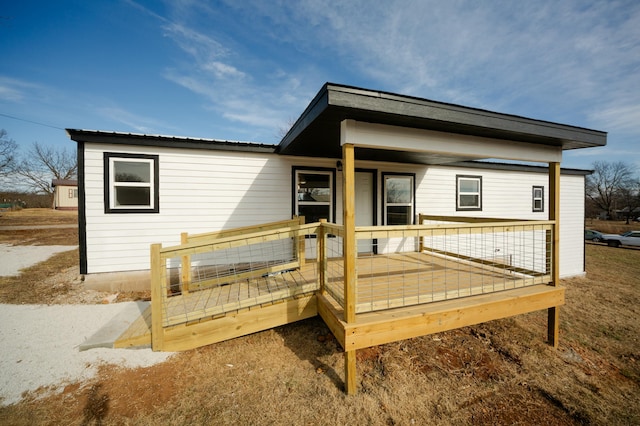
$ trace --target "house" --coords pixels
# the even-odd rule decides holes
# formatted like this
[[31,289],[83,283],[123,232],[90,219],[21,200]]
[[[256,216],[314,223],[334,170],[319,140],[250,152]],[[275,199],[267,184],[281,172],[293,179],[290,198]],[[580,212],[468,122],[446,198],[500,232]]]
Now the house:
[[[355,391],[355,350],[365,347],[539,309],[549,309],[549,343],[557,345],[559,306],[564,303],[564,289],[557,286],[560,278],[584,274],[584,205],[585,171],[560,168],[563,151],[606,145],[605,132],[384,92],[326,83],[278,145],[71,129],[66,131],[78,145],[80,249],[80,269],[89,285],[109,285],[112,290],[150,284],[155,301],[151,334],[154,349],[178,350],[229,338],[314,315],[320,314],[345,349],[347,392]],[[264,295],[242,297],[222,307],[205,307],[192,288],[230,292],[237,283],[239,293],[257,291],[260,285],[246,280],[285,282],[294,270],[301,272],[294,290],[269,290],[268,300]],[[203,317],[167,313],[177,294]],[[303,215],[308,225],[283,225],[276,231],[262,224],[284,220]],[[402,257],[398,282],[390,279],[392,264]],[[197,274],[214,271],[202,286],[194,286]],[[208,234],[206,245],[188,237],[193,234]],[[379,300],[379,279],[385,279],[385,300]],[[281,242],[277,254],[269,244],[277,240]],[[308,267],[314,268],[313,277],[303,276]],[[385,267],[377,268],[376,259],[385,259]],[[258,251],[236,251],[251,246]],[[436,281],[444,286],[434,291]],[[259,317],[254,309],[265,309]]]
[[77,180],[63,179],[53,179],[51,185],[54,190],[53,197],[53,208],[57,210],[78,210],[78,184]]

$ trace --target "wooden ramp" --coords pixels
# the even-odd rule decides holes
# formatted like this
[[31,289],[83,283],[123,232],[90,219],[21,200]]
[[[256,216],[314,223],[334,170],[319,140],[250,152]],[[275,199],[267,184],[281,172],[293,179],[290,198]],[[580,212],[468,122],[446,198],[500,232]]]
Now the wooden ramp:
[[[164,312],[163,327],[165,336],[163,350],[168,351],[180,351],[226,340],[279,326],[317,315],[315,294],[318,289],[315,263],[311,262],[302,268],[202,289],[168,297]],[[145,346],[151,346],[152,336],[151,305],[130,326],[114,343],[115,348],[129,348]]]
[[119,348],[147,347],[151,346],[151,306],[148,306],[145,310],[114,343],[113,348]]

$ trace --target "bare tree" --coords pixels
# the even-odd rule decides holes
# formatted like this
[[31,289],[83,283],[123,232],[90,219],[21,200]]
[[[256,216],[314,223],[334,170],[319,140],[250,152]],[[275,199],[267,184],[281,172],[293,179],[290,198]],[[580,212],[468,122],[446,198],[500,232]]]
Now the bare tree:
[[51,181],[54,179],[75,179],[77,175],[77,159],[75,153],[67,151],[66,148],[58,149],[41,145],[36,141],[28,151],[25,156],[16,168],[16,174],[24,179],[22,183],[32,191],[38,193],[52,194]]
[[16,155],[17,145],[15,141],[9,138],[7,133],[5,129],[0,129],[0,177],[5,177],[9,175],[14,169],[16,161]]
[[607,213],[608,218],[614,217],[616,208],[621,208],[627,206],[622,206],[623,202],[622,197],[623,192],[630,188],[633,183],[634,176],[632,167],[623,162],[616,162],[612,163],[603,161],[598,161],[593,163],[594,172],[587,177],[586,188],[587,197],[594,202],[596,206],[603,210]]
[[626,219],[626,224],[629,224],[631,219],[640,216],[637,210],[640,206],[640,179],[634,178],[636,179],[630,179],[627,184],[620,188],[619,193],[619,204],[622,208],[622,210]]

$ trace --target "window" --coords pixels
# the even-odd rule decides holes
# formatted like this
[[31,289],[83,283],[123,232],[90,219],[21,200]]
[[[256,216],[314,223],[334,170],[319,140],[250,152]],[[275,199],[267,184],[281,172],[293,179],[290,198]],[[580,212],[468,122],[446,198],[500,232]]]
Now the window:
[[68,191],[68,198],[70,199],[74,198],[78,198],[78,190],[76,189],[71,189],[71,187]]
[[457,185],[457,194],[456,192],[457,199],[456,210],[461,211],[482,211],[482,176],[472,176],[456,175]]
[[532,193],[532,208],[533,212],[544,212],[544,186],[533,186]]
[[158,177],[158,156],[153,155],[104,153],[105,213],[159,213]]
[[306,223],[311,223],[319,221],[319,219],[326,219],[330,222],[334,222],[334,206],[335,196],[334,191],[335,171],[328,169],[315,169],[311,170],[294,168],[294,215],[304,216]]
[[414,181],[414,175],[382,173],[383,179],[384,225],[404,225],[413,224],[414,220],[414,194],[415,190]]

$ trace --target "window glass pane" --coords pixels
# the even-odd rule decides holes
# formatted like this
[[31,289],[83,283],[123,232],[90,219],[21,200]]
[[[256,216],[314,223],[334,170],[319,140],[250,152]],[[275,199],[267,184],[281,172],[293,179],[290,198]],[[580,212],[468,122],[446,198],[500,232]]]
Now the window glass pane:
[[460,207],[479,207],[479,196],[477,195],[467,195],[461,194],[460,197]]
[[114,188],[115,192],[115,206],[150,206],[151,204],[150,198],[151,194],[151,191],[149,187],[130,187],[120,186]]
[[386,221],[387,225],[406,225],[412,223],[412,206],[387,206],[387,216]]
[[534,188],[534,198],[542,198],[542,189],[538,188]]
[[140,182],[149,183],[151,182],[150,175],[150,164],[146,162],[114,161],[114,166],[115,182]]
[[538,200],[534,200],[534,210],[539,211],[543,210],[542,209],[542,200],[536,199]]
[[465,179],[459,179],[459,192],[471,192],[478,193],[479,191],[479,181],[474,179],[475,180]]
[[298,210],[298,214],[305,217],[305,223],[312,223],[317,222],[321,219],[325,219],[330,220],[330,205],[299,205]]
[[298,176],[298,200],[302,201],[331,202],[330,176],[326,174],[301,173]]
[[387,177],[385,182],[386,186],[386,198],[387,203],[412,203],[412,181],[411,177]]

